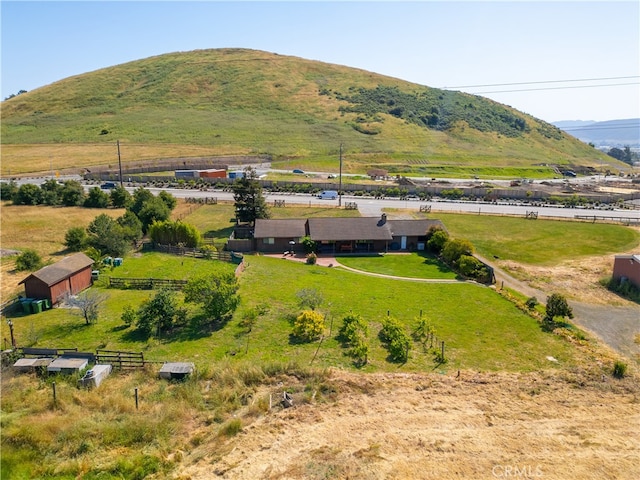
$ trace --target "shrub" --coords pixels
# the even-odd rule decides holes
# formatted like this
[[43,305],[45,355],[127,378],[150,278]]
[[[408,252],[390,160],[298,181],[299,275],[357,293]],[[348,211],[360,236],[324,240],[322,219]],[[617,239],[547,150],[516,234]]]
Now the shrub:
[[320,337],[324,331],[325,325],[324,316],[321,314],[312,310],[304,310],[295,320],[293,330],[293,335],[303,341],[312,341]]
[[613,369],[613,376],[620,379],[624,377],[626,375],[627,365],[626,363],[620,361],[616,361],[614,364]]
[[15,267],[17,271],[32,271],[37,270],[43,266],[42,260],[39,254],[35,250],[31,249],[25,249],[16,259],[16,267]]
[[343,320],[343,324],[338,333],[338,337],[347,344],[351,346],[348,354],[355,359],[357,365],[360,366],[366,364],[368,360],[369,347],[367,343],[368,330],[368,326],[365,320],[360,315],[349,313]]
[[306,260],[306,264],[311,265],[315,265],[317,261],[317,255],[314,253],[309,253],[307,256]]
[[410,340],[396,319],[392,317],[387,317],[383,322],[383,326],[379,336],[384,343],[389,353],[389,358],[391,361],[405,363],[408,359],[408,354],[410,346]]
[[298,298],[300,308],[308,308],[314,311],[318,307],[323,303],[324,299],[322,295],[318,290],[310,288],[306,288],[298,291],[296,295]]
[[473,247],[471,243],[467,240],[461,239],[449,239],[445,244],[442,250],[442,255],[444,259],[448,264],[452,265],[456,264],[463,255],[470,256],[473,254]]
[[432,234],[427,233],[428,240],[427,241],[427,246],[429,250],[435,253],[440,253],[447,242],[449,238],[449,236],[447,232],[440,228],[434,228]]
[[538,304],[539,303],[536,297],[534,296],[529,298],[528,298],[525,303],[526,307],[531,310],[533,310]]
[[309,236],[306,236],[302,238],[301,243],[303,246],[305,253],[310,254],[315,252],[317,248],[317,243],[310,238]]
[[65,233],[65,240],[64,244],[70,251],[78,252],[83,250],[87,244],[88,238],[85,229],[81,227],[72,227]]
[[137,316],[136,310],[130,305],[128,304],[129,305],[125,305],[123,312],[121,315],[121,319],[126,326],[130,326],[136,322]]
[[343,318],[343,324],[338,333],[338,338],[348,343],[353,343],[359,331],[365,335],[365,338],[368,333],[368,326],[365,320],[358,314],[350,313]]

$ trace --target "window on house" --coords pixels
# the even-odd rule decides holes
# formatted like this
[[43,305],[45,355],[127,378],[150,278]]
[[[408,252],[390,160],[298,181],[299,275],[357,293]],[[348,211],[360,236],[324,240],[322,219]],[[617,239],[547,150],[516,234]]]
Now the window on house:
[[272,245],[275,243],[275,239],[272,237],[270,238],[264,238],[262,243]]

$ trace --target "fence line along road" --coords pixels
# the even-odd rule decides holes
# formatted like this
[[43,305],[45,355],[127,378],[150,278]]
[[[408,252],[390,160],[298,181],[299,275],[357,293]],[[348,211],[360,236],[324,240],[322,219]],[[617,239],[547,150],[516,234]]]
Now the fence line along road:
[[[540,217],[561,218],[574,218],[578,214],[583,214],[600,218],[610,217],[618,217],[627,218],[632,222],[640,222],[640,210],[616,209],[601,210],[595,209],[556,207],[547,205],[534,205],[521,202],[510,203],[506,202],[490,203],[486,202],[433,200],[428,202],[433,211],[439,211],[455,213],[471,213],[501,215],[520,215],[524,217],[527,211],[534,209],[538,211]],[[369,197],[342,195],[342,202],[357,202],[358,210],[366,215],[378,215],[385,208],[397,208],[418,211],[425,202],[415,199],[377,199]],[[320,200],[315,195],[305,194],[282,194],[268,193],[264,196],[269,203],[278,200],[285,200],[287,204],[294,204],[312,206],[338,206],[340,200]],[[178,198],[216,198],[216,201],[233,201],[233,193],[222,191],[206,191],[175,189],[147,188],[156,195],[163,190]]]

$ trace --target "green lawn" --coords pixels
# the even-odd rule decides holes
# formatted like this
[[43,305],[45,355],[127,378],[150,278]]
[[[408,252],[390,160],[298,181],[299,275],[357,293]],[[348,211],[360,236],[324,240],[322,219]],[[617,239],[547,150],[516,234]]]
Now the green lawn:
[[538,219],[533,221],[518,217],[454,214],[435,212],[430,214],[428,218],[436,218],[441,220],[451,235],[456,238],[464,238],[472,242],[477,252],[489,258],[495,256],[501,259],[536,265],[550,265],[574,258],[609,254],[629,251],[640,244],[640,232],[626,226],[610,224]]
[[193,276],[235,270],[235,265],[215,260],[198,259],[186,256],[179,256],[169,255],[157,252],[149,252],[142,254],[136,254],[127,256],[120,267],[109,267],[102,272],[101,276],[137,278],[148,278],[186,280]]
[[344,256],[337,258],[338,262],[346,266],[359,270],[387,275],[414,278],[437,279],[455,279],[457,274],[432,255],[425,253],[414,253],[406,254],[390,253],[392,254],[359,256]]
[[[351,311],[361,314],[369,323],[370,362],[363,371],[430,370],[436,368],[432,355],[424,352],[419,344],[413,342],[409,362],[405,366],[388,362],[378,336],[382,321],[388,313],[400,320],[408,334],[414,329],[421,313],[436,327],[438,339],[445,340],[447,363],[439,369],[507,370],[524,371],[576,364],[577,354],[571,344],[551,334],[543,333],[537,323],[491,289],[473,284],[427,284],[378,278],[334,268],[315,266],[260,256],[246,256],[248,267],[240,279],[241,305],[231,321],[206,332],[184,329],[164,338],[142,338],[133,327],[126,328],[119,317],[127,304],[136,308],[154,293],[150,291],[119,290],[96,287],[110,296],[97,323],[89,326],[71,310],[60,308],[29,316],[12,315],[16,337],[20,345],[47,347],[73,347],[90,351],[100,348],[144,352],[146,359],[159,361],[176,360],[193,361],[202,366],[224,359],[262,363],[266,362],[295,360],[302,364],[310,363],[318,348],[318,342],[301,344],[290,337],[292,319],[300,310],[295,293],[304,288],[317,289],[325,300],[319,310],[327,315],[327,331],[314,365],[352,368],[352,362],[335,336],[341,324],[341,318]],[[269,309],[248,335],[241,325],[242,314],[257,304],[266,304]],[[177,270],[194,270],[191,266],[166,259]],[[129,265],[136,277],[135,259],[125,258],[124,266]],[[145,255],[138,260],[147,266],[154,263]],[[549,355],[560,361],[553,365],[545,359]],[[190,314],[197,313],[197,307],[190,307]],[[1,335],[8,336],[3,323]],[[149,270],[148,274],[156,277],[156,272]],[[212,261],[199,260],[204,263],[217,263]]]

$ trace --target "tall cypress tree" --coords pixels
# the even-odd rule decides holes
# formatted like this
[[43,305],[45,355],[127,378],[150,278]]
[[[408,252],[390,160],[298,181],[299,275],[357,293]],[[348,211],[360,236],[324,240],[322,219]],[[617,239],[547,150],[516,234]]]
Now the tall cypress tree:
[[258,180],[257,172],[251,167],[244,168],[244,176],[236,180],[233,185],[236,216],[238,222],[254,225],[256,219],[269,218],[269,211],[262,191],[262,187]]

